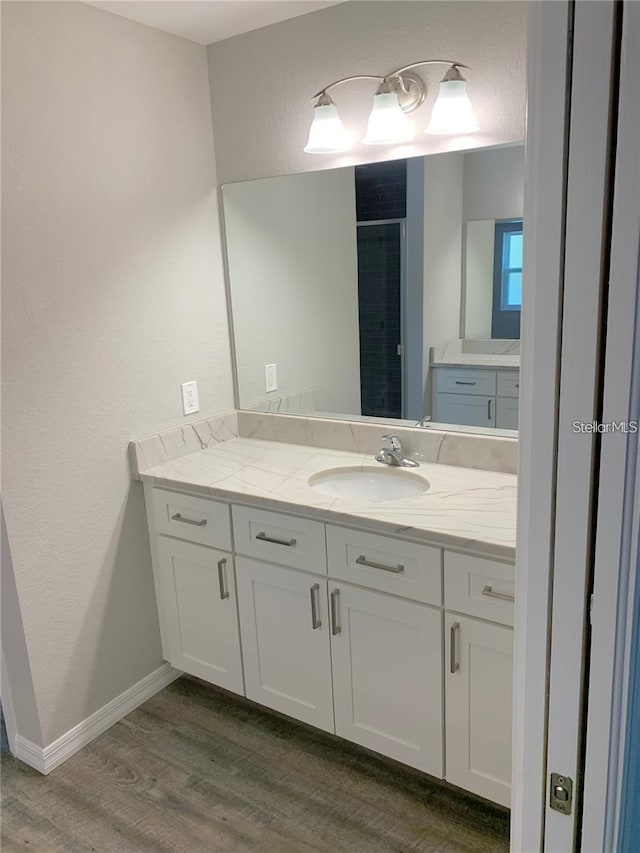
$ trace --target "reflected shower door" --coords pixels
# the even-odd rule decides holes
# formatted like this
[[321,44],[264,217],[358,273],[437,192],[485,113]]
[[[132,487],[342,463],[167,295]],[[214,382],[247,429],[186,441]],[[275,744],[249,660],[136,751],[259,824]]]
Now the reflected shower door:
[[403,413],[403,386],[402,329],[403,325],[402,294],[404,242],[404,219],[358,223],[357,231],[359,317],[360,345],[361,408],[364,416],[401,418]]

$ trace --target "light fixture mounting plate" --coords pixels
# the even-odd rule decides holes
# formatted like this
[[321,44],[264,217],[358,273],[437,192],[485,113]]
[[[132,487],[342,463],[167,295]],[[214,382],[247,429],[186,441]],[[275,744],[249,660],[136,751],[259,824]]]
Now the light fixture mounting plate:
[[413,112],[420,107],[425,100],[426,96],[426,86],[423,79],[417,74],[405,71],[398,75],[388,77],[389,81],[393,89],[398,95],[400,105],[404,113],[409,113]]

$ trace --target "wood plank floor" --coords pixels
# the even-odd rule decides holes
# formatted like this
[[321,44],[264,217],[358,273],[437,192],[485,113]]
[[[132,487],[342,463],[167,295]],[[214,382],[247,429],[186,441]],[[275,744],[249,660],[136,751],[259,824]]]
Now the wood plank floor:
[[139,853],[246,853],[454,853],[495,853],[508,850],[509,813],[450,789],[443,784],[328,735],[271,714],[250,703],[184,676],[146,703],[45,778],[9,755],[2,758],[2,852],[32,850],[38,853]]

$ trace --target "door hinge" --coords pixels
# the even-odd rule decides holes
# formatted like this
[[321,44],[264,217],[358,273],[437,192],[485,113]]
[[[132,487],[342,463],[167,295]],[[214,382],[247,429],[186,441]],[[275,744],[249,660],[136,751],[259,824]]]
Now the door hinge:
[[572,810],[573,780],[569,777],[556,773],[551,773],[550,796],[550,807],[559,812],[566,815],[570,815]]
[[403,356],[404,354],[404,348],[402,344],[397,344],[397,355],[399,356]]

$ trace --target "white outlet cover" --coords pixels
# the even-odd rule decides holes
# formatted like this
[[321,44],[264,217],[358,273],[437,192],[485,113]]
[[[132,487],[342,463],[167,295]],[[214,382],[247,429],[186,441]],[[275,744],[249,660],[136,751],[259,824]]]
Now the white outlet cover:
[[266,392],[272,392],[277,390],[277,365],[274,363],[265,365],[265,384]]
[[199,403],[197,383],[195,380],[181,384],[181,389],[183,409],[184,416],[199,412]]

